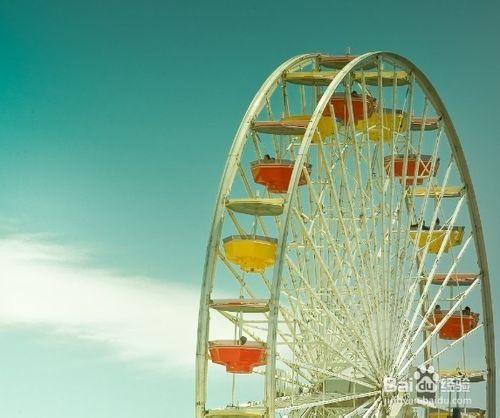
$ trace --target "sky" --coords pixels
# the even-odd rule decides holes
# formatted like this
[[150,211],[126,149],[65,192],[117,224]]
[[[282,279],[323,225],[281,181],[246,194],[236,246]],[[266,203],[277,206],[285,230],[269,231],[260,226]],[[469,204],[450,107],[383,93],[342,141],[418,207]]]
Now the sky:
[[[498,110],[500,60],[498,52],[500,5],[495,1],[343,2],[252,1],[175,2],[169,1],[0,1],[0,351],[2,362],[0,377],[0,415],[10,418],[192,417],[194,382],[194,351],[198,298],[208,232],[223,165],[238,124],[257,89],[271,71],[289,57],[308,52],[344,53],[349,46],[354,54],[375,50],[393,51],[407,57],[419,66],[434,84],[446,104],[460,136],[477,193],[489,257],[494,301],[500,297],[500,275],[497,174],[500,147],[495,125]],[[497,323],[500,314],[495,305]]]

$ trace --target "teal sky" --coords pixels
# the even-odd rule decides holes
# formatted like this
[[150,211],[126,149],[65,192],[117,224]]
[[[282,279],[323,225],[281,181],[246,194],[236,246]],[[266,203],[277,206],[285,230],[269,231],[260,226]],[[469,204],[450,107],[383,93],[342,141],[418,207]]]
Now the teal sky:
[[[500,297],[500,275],[498,211],[500,204],[497,169],[500,150],[497,131],[500,61],[498,50],[500,5],[493,1],[351,2],[261,2],[61,1],[0,1],[0,350],[2,361],[0,377],[0,415],[11,418],[192,417],[194,342],[198,294],[208,231],[219,180],[233,134],[255,91],[270,72],[288,57],[305,52],[343,53],[350,46],[354,54],[376,50],[394,51],[408,57],[426,73],[444,100],[459,132],[476,188],[485,231],[495,300]],[[72,300],[76,290],[86,298]]]

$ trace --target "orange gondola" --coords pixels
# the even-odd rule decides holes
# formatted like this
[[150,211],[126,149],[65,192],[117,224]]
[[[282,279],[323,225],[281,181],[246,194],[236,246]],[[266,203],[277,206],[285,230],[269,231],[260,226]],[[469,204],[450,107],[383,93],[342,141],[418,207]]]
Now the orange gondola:
[[[277,159],[261,159],[251,163],[251,169],[253,178],[255,182],[266,187],[269,192],[278,193],[287,193],[293,169],[295,162],[291,160]],[[299,180],[299,186],[306,184],[306,179],[303,172]],[[310,173],[312,167],[310,164],[306,164],[307,169]]]
[[[340,120],[344,124],[348,123],[349,114],[348,107],[348,101],[345,93],[336,93],[331,96],[330,102],[333,108],[336,119]],[[364,118],[363,99],[361,95],[352,92],[351,97],[353,116],[354,123]],[[366,96],[367,117],[370,117],[373,113],[376,107],[376,100],[372,97]],[[330,106],[328,104],[323,112],[323,116],[330,116],[331,114]]]
[[265,343],[247,341],[244,345],[237,340],[220,340],[209,342],[209,349],[211,360],[214,363],[226,366],[226,371],[230,373],[241,374],[248,374],[252,372],[255,367],[262,366],[266,364],[267,349]]
[[[472,330],[477,326],[479,318],[479,314],[473,312],[467,313],[460,313],[460,312],[452,315],[447,319],[445,323],[439,331],[439,338],[446,340],[456,340]],[[447,315],[448,311],[441,311],[433,313],[430,319],[432,324],[435,325],[439,324],[444,318]]]
[[[394,156],[394,177],[401,179],[406,175],[406,185],[422,184],[425,179],[435,174],[439,166],[439,159],[436,159],[435,165],[431,155],[421,155],[419,156],[411,154],[407,158],[405,163],[405,155],[398,155]],[[392,156],[386,156],[384,159],[384,164],[386,172],[388,176],[392,176]],[[417,166],[417,160],[419,160],[418,167]],[[406,174],[405,173],[405,164],[406,166]]]

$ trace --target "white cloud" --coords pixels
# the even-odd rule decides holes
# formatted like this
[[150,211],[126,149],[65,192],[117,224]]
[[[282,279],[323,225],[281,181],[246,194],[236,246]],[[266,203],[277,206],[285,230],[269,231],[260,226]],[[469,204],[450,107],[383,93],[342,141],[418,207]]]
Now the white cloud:
[[0,326],[28,325],[88,341],[104,343],[114,348],[117,354],[125,359],[138,360],[168,369],[180,367],[193,367],[194,359],[199,289],[191,287],[166,283],[142,277],[127,277],[112,271],[85,267],[86,253],[79,249],[62,247],[35,237],[11,236],[0,240]]

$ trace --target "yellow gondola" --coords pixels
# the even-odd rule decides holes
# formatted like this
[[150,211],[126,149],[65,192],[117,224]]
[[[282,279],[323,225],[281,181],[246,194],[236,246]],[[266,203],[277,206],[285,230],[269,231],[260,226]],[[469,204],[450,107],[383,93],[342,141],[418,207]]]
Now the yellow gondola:
[[277,245],[277,239],[261,236],[251,236],[238,235],[226,237],[223,241],[226,258],[233,263],[238,265],[243,271],[248,272],[262,273],[267,268],[273,265],[275,261]]
[[253,313],[264,313],[269,311],[269,299],[249,299],[240,298],[236,299],[217,299],[210,302],[210,308],[223,312]]
[[[384,109],[382,119],[382,133],[383,141],[386,142],[392,141],[393,137],[395,133],[404,133],[408,128],[409,119],[407,114],[400,110],[396,110],[394,115],[393,109]],[[380,127],[380,111],[376,111],[367,119],[367,123],[363,120],[358,121],[356,125],[356,129],[361,132],[365,132],[365,126],[368,130],[368,135],[370,140],[375,141],[380,141],[381,136]]]
[[[386,87],[390,87],[394,85],[395,82],[397,86],[409,85],[410,81],[408,73],[404,71],[381,71],[380,74],[382,86]],[[364,80],[367,85],[378,86],[379,84],[379,71],[366,71],[364,72],[356,72],[354,77],[357,82],[362,83],[364,77]]]
[[[330,117],[321,116],[317,126],[317,132],[313,135],[312,142],[315,143],[319,142],[320,138],[324,139],[334,134],[334,128],[333,123]],[[295,115],[282,118],[282,121],[286,122],[301,123],[306,127],[309,122],[311,115]]]
[[448,418],[452,416],[450,415],[449,415],[447,410],[440,410],[442,411],[437,410],[436,411],[430,412],[428,413],[429,418]]
[[[427,240],[430,239],[430,242],[428,250],[429,253],[437,254],[439,251],[446,237],[448,230],[447,228],[443,228],[432,231],[422,230],[419,235],[417,229],[409,231],[411,240],[420,248],[424,248],[427,244]],[[464,233],[464,226],[455,226],[450,233],[449,238],[444,247],[444,252],[448,252],[450,248],[461,244]]]
[[310,72],[292,72],[284,74],[284,79],[289,83],[302,85],[317,86],[328,86],[338,73],[338,71],[314,71]]
[[438,186],[430,186],[429,189],[425,186],[421,187],[416,187],[412,189],[414,190],[408,189],[409,194],[413,193],[415,197],[427,197],[427,193],[430,198],[447,198],[460,197],[464,192],[464,186],[444,186],[446,187]]

